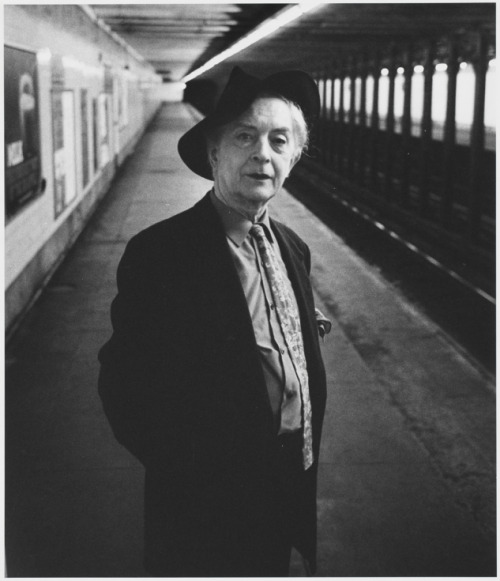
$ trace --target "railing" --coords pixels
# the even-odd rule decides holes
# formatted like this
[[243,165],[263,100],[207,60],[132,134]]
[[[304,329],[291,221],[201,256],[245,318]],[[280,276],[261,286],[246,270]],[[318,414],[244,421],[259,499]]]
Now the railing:
[[465,261],[480,256],[491,263],[495,248],[494,224],[495,212],[495,153],[494,102],[495,51],[493,34],[483,29],[452,34],[444,38],[392,42],[386,45],[334,57],[329,65],[314,73],[321,95],[321,114],[313,136],[312,159],[334,179],[338,179],[350,197],[376,209],[379,214],[397,221],[411,231],[434,232],[434,238],[461,250]]

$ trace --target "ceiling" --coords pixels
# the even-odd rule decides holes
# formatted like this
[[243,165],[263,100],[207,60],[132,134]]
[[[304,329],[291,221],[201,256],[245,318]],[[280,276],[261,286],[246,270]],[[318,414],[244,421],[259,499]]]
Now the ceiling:
[[[311,66],[329,62],[340,54],[348,54],[361,46],[370,51],[382,43],[407,41],[464,29],[488,28],[494,38],[495,26],[495,2],[445,3],[431,3],[351,4],[322,3],[301,17],[207,73],[210,78],[225,75],[236,62],[250,72],[269,72],[274,69],[295,67],[310,70]],[[96,15],[144,57],[165,80],[177,81],[207,61],[264,21],[291,5],[285,4],[140,4],[91,5]]]
[[178,81],[191,70],[198,67],[286,5],[280,4],[177,4],[164,3],[160,4],[107,4],[90,5],[96,15],[146,59],[165,80]]

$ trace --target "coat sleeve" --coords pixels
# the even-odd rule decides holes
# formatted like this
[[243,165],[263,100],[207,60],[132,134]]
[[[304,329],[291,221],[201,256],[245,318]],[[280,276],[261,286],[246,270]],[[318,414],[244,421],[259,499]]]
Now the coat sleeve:
[[154,389],[155,379],[162,364],[157,327],[154,323],[158,315],[158,301],[153,290],[155,286],[151,266],[153,259],[136,237],[129,243],[118,267],[117,276],[118,293],[111,306],[112,336],[99,352],[100,369],[98,388],[103,407],[116,439],[146,466],[152,462],[167,465],[173,461],[170,451],[174,449],[175,429],[168,417],[168,407],[159,402],[158,389]]

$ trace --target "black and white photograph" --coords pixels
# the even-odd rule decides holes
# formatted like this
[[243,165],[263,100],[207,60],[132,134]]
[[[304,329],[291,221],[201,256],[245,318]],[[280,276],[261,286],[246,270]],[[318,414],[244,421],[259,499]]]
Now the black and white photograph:
[[202,1],[92,4],[2,2],[4,158],[4,318],[3,541],[0,555],[3,578],[308,578],[473,578],[497,576],[496,388],[496,125],[499,101],[496,62],[496,2],[371,2],[223,3]]

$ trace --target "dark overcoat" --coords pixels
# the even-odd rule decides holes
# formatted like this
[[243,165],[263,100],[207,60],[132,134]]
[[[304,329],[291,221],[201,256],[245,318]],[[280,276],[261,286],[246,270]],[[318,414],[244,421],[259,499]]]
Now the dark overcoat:
[[[181,575],[182,566],[221,546],[236,550],[244,543],[258,557],[266,542],[265,530],[272,530],[277,440],[264,377],[246,300],[229,249],[222,224],[208,195],[189,210],[154,225],[138,234],[128,244],[117,272],[118,293],[110,308],[114,334],[100,351],[99,394],[116,439],[141,461],[146,471],[145,494],[145,562],[149,570]],[[301,478],[296,514],[300,523],[293,543],[314,567],[316,548],[316,495],[317,463],[326,395],[325,372],[321,356],[310,281],[310,253],[306,244],[287,227],[271,219],[271,224],[296,295],[300,314],[312,405],[314,464]]]

